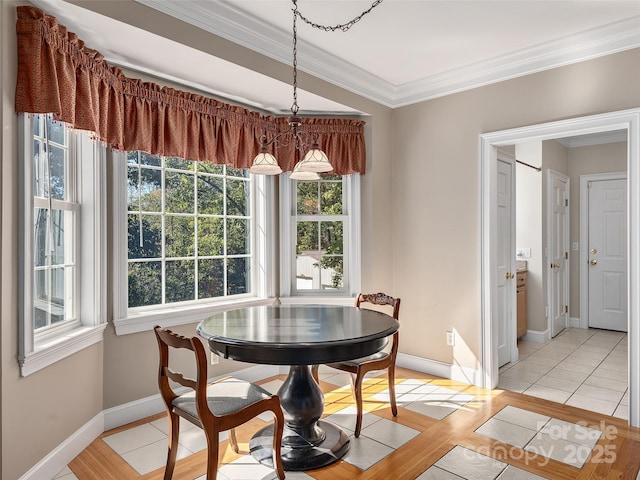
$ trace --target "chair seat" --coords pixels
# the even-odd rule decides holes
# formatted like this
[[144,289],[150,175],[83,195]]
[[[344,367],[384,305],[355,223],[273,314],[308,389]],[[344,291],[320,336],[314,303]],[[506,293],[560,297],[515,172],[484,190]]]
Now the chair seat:
[[327,364],[329,367],[336,368],[340,368],[340,366],[356,368],[360,365],[370,362],[382,360],[389,357],[389,353],[382,351],[368,356],[350,360],[339,362]]
[[[233,378],[229,378],[222,381],[208,385],[207,388],[208,406],[215,416],[222,416],[230,414],[259,401],[272,396],[272,394],[259,386],[248,382]],[[194,392],[182,395],[173,400],[172,406],[196,418],[198,418]]]

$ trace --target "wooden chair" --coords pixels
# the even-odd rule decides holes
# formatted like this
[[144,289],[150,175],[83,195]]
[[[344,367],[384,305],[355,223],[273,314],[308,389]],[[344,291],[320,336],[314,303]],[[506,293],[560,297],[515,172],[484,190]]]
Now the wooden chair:
[[[351,374],[351,384],[357,407],[357,417],[355,433],[355,437],[359,437],[362,427],[363,407],[362,384],[365,376],[368,372],[387,369],[390,401],[393,416],[397,416],[397,408],[395,394],[395,366],[398,349],[399,334],[397,331],[392,338],[391,350],[378,352],[370,356],[352,360],[328,364],[331,367]],[[360,293],[356,299],[355,306],[359,308],[362,303],[367,303],[392,307],[393,311],[392,316],[398,321],[400,299],[389,296],[383,293],[365,294]],[[318,365],[313,365],[312,374],[315,380],[319,383]]]
[[[281,448],[284,420],[279,397],[271,394],[257,385],[232,378],[228,378],[211,384],[207,383],[207,355],[204,347],[197,336],[190,338],[179,335],[169,330],[156,326],[154,329],[158,343],[160,356],[159,367],[159,388],[167,409],[169,422],[169,445],[164,480],[170,480],[173,474],[177,454],[180,416],[204,430],[208,448],[206,480],[215,480],[217,475],[220,432],[229,430],[229,442],[237,454],[238,446],[234,429],[263,412],[270,411],[274,414],[275,422],[273,445],[273,455],[274,465],[279,479],[285,479],[281,456]],[[171,369],[169,365],[169,347],[176,349],[186,349],[194,352],[197,366],[195,380]],[[192,390],[182,394],[176,393],[169,382],[174,382]]]

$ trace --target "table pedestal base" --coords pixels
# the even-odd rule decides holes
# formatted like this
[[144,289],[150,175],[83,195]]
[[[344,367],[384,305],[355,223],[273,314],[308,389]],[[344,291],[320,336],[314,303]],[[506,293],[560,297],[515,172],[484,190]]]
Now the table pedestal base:
[[[285,427],[281,456],[284,470],[289,471],[297,471],[317,469],[334,463],[346,454],[349,448],[349,438],[346,433],[336,426],[323,420],[319,420],[316,425],[324,432],[323,439],[315,445],[310,444]],[[250,439],[250,452],[259,462],[273,468],[272,450],[273,446],[273,426],[269,425],[258,432]]]

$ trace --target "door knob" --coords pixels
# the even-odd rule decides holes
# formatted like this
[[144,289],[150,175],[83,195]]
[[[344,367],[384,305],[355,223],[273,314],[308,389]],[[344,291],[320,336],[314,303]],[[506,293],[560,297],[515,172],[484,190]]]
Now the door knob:
[[514,278],[514,274],[509,272],[507,272],[505,276],[506,276],[506,279],[512,279]]
[[591,265],[595,265],[597,264],[597,260],[596,259],[592,259],[590,262]]

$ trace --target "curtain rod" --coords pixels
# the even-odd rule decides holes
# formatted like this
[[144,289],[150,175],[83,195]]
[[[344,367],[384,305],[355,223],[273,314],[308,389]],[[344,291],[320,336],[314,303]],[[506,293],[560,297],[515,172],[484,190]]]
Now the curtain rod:
[[542,170],[540,167],[536,167],[525,162],[521,161],[517,159],[515,159],[516,162],[531,168],[534,169],[539,172]]

